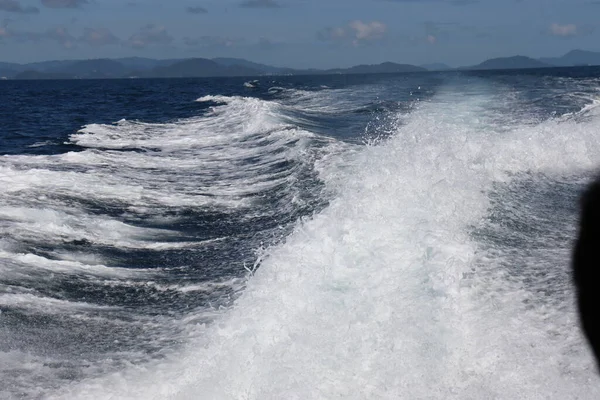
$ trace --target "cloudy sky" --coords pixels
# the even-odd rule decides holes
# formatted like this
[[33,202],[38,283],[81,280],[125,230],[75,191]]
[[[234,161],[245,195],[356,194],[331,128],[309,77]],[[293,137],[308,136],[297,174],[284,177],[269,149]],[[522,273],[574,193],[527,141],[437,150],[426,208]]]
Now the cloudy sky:
[[157,58],[220,57],[241,57],[278,66],[301,67],[342,67],[356,64],[389,61],[417,64],[443,62],[455,66],[474,64],[491,57],[516,55],[541,56],[557,56],[576,48],[600,51],[600,0],[188,0],[20,0],[0,0],[0,62],[30,62],[46,60],[137,56]]

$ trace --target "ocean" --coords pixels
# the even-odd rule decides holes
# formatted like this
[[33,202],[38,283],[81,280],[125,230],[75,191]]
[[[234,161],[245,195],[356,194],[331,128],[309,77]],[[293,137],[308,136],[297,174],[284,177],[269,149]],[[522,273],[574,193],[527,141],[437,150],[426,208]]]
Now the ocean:
[[563,69],[364,75],[301,76],[246,78],[137,80],[0,81],[0,399],[600,399],[600,378],[578,326],[569,261],[577,224],[578,198],[600,165],[600,67]]

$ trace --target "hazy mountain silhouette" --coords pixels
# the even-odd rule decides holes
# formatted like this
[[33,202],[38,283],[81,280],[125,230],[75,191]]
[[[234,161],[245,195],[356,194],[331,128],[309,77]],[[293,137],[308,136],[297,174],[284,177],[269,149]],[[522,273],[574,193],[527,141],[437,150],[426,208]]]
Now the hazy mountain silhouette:
[[69,75],[78,78],[108,78],[122,76],[130,70],[126,66],[119,62],[108,59],[97,59],[95,60],[88,60],[78,61],[60,68],[56,68],[48,71],[49,72]]
[[0,71],[5,71],[1,76],[7,76],[16,79],[72,79],[95,78],[124,78],[129,77],[150,78],[249,76],[274,75],[340,74],[396,73],[401,72],[419,72],[427,70],[413,65],[388,62],[372,65],[360,65],[348,68],[339,68],[326,70],[310,69],[305,70],[276,67],[235,58],[218,58],[213,60],[201,58],[178,60],[159,60],[131,57],[133,58],[84,60],[72,61],[53,61],[22,65],[12,64],[0,65]]
[[511,69],[545,68],[553,66],[535,59],[523,56],[514,56],[512,57],[505,57],[489,59],[477,65],[468,67],[464,67],[460,69],[477,70],[488,70]]
[[170,65],[176,62],[181,61],[181,59],[155,59],[140,57],[127,57],[125,58],[119,58],[114,60],[120,63],[127,67],[130,71],[137,70],[149,70],[158,67]]
[[430,71],[439,71],[452,70],[453,68],[443,63],[433,63],[429,64],[424,64],[419,66],[423,68],[424,68]]
[[595,65],[600,65],[600,52],[596,52],[580,50],[573,50],[560,57],[554,58],[540,58],[540,61],[550,64],[558,66],[572,66]]
[[294,70],[290,68],[284,68],[271,66],[263,64],[257,63],[243,59],[237,58],[229,58],[221,57],[212,59],[212,60],[221,65],[228,66],[238,66],[245,67],[266,73],[279,74],[286,73]]
[[42,80],[63,79],[73,79],[72,75],[62,73],[42,72],[38,71],[28,70],[26,71],[20,72],[13,77],[13,79],[26,80]]
[[[0,76],[12,79],[71,79],[94,78],[165,77],[211,77],[279,75],[340,74],[366,74],[435,71],[452,70],[448,65],[441,63],[426,64],[421,66],[388,62],[370,65],[359,65],[348,68],[337,68],[324,70],[316,69],[297,69],[271,66],[238,58],[223,58],[208,59],[202,58],[180,59],[155,59],[139,57],[127,57],[115,59],[66,60],[56,60],[24,64],[0,62]],[[600,52],[573,50],[560,57],[536,59],[523,56],[505,57],[489,59],[477,65],[458,68],[460,70],[478,70],[565,67],[585,65],[600,65]]]
[[407,64],[399,64],[391,62],[384,62],[384,63],[372,65],[360,65],[347,68],[341,68],[325,70],[324,73],[329,74],[360,74],[383,73],[419,72],[428,71],[424,68]]
[[261,71],[243,66],[233,65],[229,66],[220,64],[212,60],[200,58],[195,58],[181,61],[178,61],[171,65],[154,68],[143,73],[137,75],[141,77],[159,77],[163,78],[182,77],[214,77],[237,76],[256,76],[261,74]]

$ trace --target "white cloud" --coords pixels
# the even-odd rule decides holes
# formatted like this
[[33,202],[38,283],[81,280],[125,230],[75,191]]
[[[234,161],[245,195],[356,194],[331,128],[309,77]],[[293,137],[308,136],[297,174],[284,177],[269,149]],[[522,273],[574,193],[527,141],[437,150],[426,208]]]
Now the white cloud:
[[378,21],[364,22],[360,20],[356,20],[349,23],[345,26],[337,27],[330,27],[322,30],[317,33],[317,36],[320,40],[337,42],[350,41],[355,45],[358,45],[364,42],[377,40],[382,38],[387,30],[387,26],[383,23]]
[[350,23],[349,26],[354,32],[355,39],[360,41],[361,40],[369,40],[378,39],[382,37],[386,31],[387,28],[386,25],[378,21],[374,21],[366,23],[359,20],[355,20]]
[[568,24],[562,25],[555,23],[553,23],[550,27],[550,33],[555,36],[558,36],[565,37],[577,35],[578,31],[577,30],[577,26],[574,24]]

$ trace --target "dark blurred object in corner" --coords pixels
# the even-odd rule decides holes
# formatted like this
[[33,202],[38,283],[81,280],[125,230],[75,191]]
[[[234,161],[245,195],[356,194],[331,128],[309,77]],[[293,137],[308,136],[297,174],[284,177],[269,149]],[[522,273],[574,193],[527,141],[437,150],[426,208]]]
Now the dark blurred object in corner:
[[577,299],[581,324],[585,334],[592,348],[598,364],[600,368],[600,177],[598,177],[589,187],[582,197],[579,227],[579,235],[575,247],[573,257],[573,265],[574,279],[577,290]]

